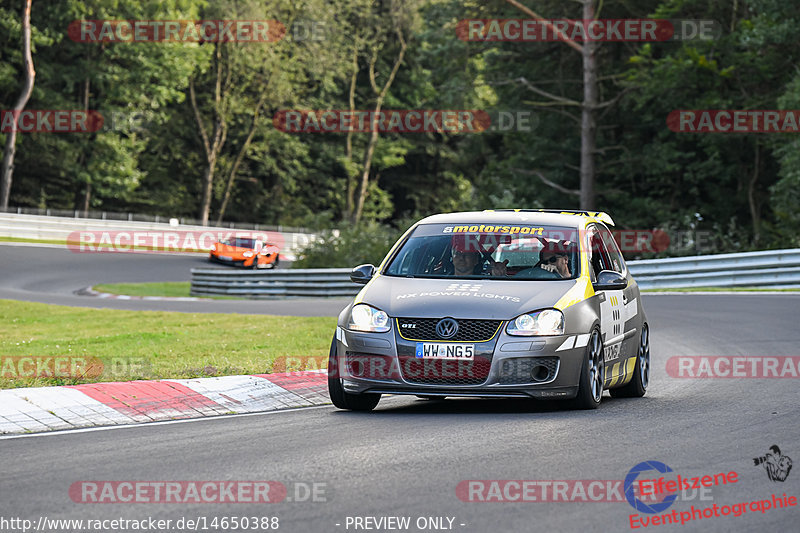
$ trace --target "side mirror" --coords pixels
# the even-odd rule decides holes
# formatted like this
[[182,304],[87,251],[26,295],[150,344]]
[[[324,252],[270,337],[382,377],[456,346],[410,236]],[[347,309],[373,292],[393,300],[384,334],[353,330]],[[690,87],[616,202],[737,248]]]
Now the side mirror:
[[366,284],[373,276],[375,271],[375,267],[371,264],[364,264],[356,267],[351,271],[350,276],[351,281],[355,283],[362,284]]
[[597,281],[593,283],[593,286],[596,291],[607,290],[621,290],[626,288],[628,283],[626,278],[620,273],[610,270],[602,270],[597,276]]

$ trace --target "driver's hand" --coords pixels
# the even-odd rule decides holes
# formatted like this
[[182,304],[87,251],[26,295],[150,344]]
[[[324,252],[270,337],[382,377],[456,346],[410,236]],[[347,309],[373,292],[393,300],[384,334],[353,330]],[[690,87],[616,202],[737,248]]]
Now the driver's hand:
[[552,273],[556,273],[556,265],[552,264],[543,264],[539,267],[547,271]]
[[492,261],[491,266],[491,276],[507,276],[507,265],[509,261],[508,258],[502,262],[498,262]]

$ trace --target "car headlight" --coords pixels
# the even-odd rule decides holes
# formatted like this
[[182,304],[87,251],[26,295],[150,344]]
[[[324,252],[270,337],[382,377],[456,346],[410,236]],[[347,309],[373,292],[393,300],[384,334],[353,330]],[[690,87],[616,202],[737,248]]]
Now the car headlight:
[[216,251],[216,245],[212,245],[210,249],[211,253],[212,252]]
[[245,258],[249,258],[254,256],[253,252],[249,251],[246,251],[242,253]]
[[509,335],[522,336],[553,335],[559,335],[564,333],[564,317],[561,311],[554,309],[547,309],[535,312],[523,314],[508,323],[506,330]]
[[385,332],[389,331],[389,317],[385,312],[374,308],[365,304],[358,304],[352,307],[350,315],[350,319],[348,327],[351,330],[371,332]]

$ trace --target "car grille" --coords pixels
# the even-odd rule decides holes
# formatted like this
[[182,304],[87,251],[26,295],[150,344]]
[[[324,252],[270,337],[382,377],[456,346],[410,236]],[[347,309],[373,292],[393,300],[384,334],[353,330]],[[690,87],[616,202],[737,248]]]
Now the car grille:
[[407,340],[430,341],[484,342],[492,339],[503,322],[499,320],[486,320],[464,319],[456,320],[458,324],[458,330],[454,338],[442,339],[436,332],[436,325],[442,319],[418,318],[397,318],[397,326],[401,336]]
[[541,383],[552,381],[555,377],[557,373],[559,365],[559,357],[539,357],[537,358],[516,358],[506,359],[502,361],[499,367],[499,384],[518,384]]
[[409,383],[420,384],[452,385],[478,385],[484,383],[488,377],[491,367],[491,358],[478,355],[472,361],[462,360],[424,359],[411,356],[399,356],[401,371],[405,380]]

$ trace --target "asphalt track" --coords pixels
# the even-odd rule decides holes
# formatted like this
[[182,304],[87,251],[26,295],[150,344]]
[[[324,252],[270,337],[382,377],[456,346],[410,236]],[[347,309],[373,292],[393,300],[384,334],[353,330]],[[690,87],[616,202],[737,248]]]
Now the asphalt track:
[[18,246],[0,243],[0,298],[73,306],[115,309],[220,313],[265,314],[297,316],[334,316],[348,304],[349,298],[272,300],[224,300],[204,299],[197,301],[99,299],[87,296],[80,296],[74,293],[89,286],[104,283],[189,281],[191,268],[227,267],[208,263],[206,255],[143,253],[75,253],[63,247]]
[[[643,301],[652,329],[653,374],[650,390],[642,399],[605,399],[598,411],[569,411],[558,403],[464,400],[425,401],[399,397],[385,398],[374,413],[346,413],[329,407],[123,428],[0,439],[0,518],[142,519],[149,517],[168,519],[233,516],[279,516],[281,532],[365,531],[346,526],[348,516],[411,516],[411,532],[418,517],[454,517],[453,530],[468,532],[630,531],[629,517],[635,510],[625,502],[530,502],[478,503],[460,501],[455,490],[461,480],[622,480],[633,466],[645,460],[662,461],[683,476],[701,476],[736,470],[739,482],[714,489],[708,497],[675,502],[668,512],[770,499],[772,494],[800,497],[800,475],[797,465],[784,482],[773,482],[752,460],[776,444],[795,461],[800,460],[800,420],[797,379],[674,379],[665,374],[666,358],[677,355],[799,355],[800,333],[796,319],[800,295],[644,295]],[[294,483],[325,483],[325,501],[264,504],[77,504],[67,495],[70,484],[82,480],[275,480],[291,488]],[[650,526],[647,531],[797,531],[800,507],[748,512],[738,517],[705,518],[682,526]],[[0,270],[21,282],[21,293],[43,302],[48,288],[68,299],[70,288],[85,282],[89,273],[38,265],[39,281],[32,265],[21,275],[1,249]],[[180,280],[182,266],[159,271]],[[3,278],[0,297],[14,293]],[[138,281],[122,274],[106,281]],[[234,306],[253,302],[219,302]],[[40,276],[49,270],[53,278]]]

